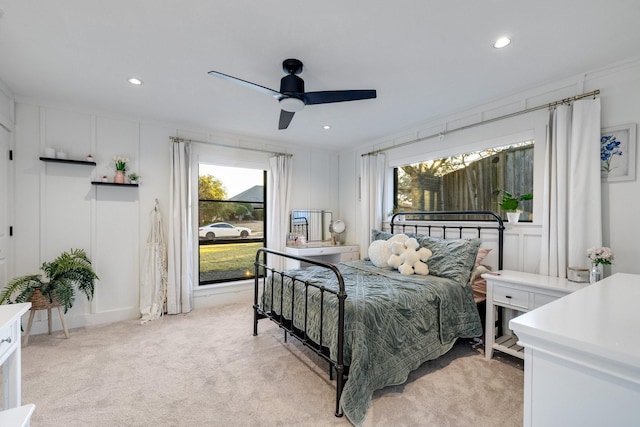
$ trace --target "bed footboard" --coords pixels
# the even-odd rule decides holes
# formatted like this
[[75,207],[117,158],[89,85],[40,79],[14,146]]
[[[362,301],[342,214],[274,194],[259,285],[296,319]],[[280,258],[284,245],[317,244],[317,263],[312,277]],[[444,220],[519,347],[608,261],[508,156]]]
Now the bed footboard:
[[[288,334],[294,337],[329,363],[330,380],[334,369],[336,373],[336,408],[335,415],[340,418],[343,414],[340,404],[340,400],[344,384],[348,376],[348,368],[344,364],[344,338],[345,300],[347,296],[345,290],[344,280],[338,268],[334,265],[266,248],[262,248],[257,251],[255,260],[254,312],[254,323],[253,336],[258,335],[258,321],[263,318],[269,318],[285,331],[285,342]],[[268,262],[279,257],[292,259],[324,268],[333,272],[339,285],[337,290],[327,288],[321,284],[306,281],[298,279],[291,274],[270,266]],[[334,358],[328,348],[323,341],[323,322],[324,304],[331,298],[335,298],[337,302],[337,344]],[[293,314],[290,319],[285,317],[284,296],[285,281],[290,281],[292,293],[298,283],[303,285],[304,300],[304,307],[296,307],[296,297],[291,298],[290,313],[296,313],[296,310],[303,310],[304,318],[302,324],[294,324]],[[320,325],[319,342],[314,341],[309,335],[307,330],[308,320],[308,306],[310,289],[320,293]],[[265,310],[261,300],[263,295],[270,295],[269,308]],[[279,289],[279,302],[274,296]]]

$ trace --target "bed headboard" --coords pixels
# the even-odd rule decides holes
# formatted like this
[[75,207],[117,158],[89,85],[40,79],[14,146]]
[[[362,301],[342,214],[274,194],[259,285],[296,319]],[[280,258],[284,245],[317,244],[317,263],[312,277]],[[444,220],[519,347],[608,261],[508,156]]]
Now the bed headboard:
[[391,219],[390,230],[392,234],[407,233],[416,233],[445,239],[478,237],[484,241],[494,240],[497,247],[497,267],[500,271],[503,267],[504,224],[502,219],[497,213],[490,211],[427,211],[423,212],[402,212],[394,214]]

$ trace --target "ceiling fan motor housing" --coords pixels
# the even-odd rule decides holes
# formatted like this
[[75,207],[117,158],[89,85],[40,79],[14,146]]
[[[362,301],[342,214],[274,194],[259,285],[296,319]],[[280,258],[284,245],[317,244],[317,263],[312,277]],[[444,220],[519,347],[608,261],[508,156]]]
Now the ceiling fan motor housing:
[[280,92],[285,95],[291,95],[302,98],[301,96],[304,92],[304,83],[303,79],[298,76],[294,74],[289,74],[281,79]]

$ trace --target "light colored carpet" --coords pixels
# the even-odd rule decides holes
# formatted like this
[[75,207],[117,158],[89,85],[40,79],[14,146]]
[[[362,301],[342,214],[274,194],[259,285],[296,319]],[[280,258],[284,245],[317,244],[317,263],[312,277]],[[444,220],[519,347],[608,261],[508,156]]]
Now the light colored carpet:
[[[319,363],[316,357],[294,340],[284,343],[282,331],[267,319],[259,323],[259,337],[252,336],[252,309],[246,304],[194,310],[188,315],[166,316],[143,326],[133,320],[103,326],[70,330],[70,340],[61,333],[32,336],[22,355],[23,385],[23,402],[36,404],[32,426],[293,426],[350,426],[348,419],[334,417],[335,383],[328,380],[326,363]],[[522,422],[523,369],[521,361],[503,355],[489,362],[467,342],[460,342],[447,354],[437,360],[426,363],[413,373],[405,384],[386,388],[375,393],[364,426],[519,426]]]

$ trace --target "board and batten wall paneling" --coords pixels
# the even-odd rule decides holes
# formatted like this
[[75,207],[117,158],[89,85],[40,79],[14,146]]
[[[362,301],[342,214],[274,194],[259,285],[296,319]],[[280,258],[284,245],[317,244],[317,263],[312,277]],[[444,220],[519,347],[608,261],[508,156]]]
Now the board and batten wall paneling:
[[[96,272],[101,279],[96,291],[96,312],[112,312],[116,311],[129,312],[133,315],[138,312],[139,276],[140,253],[139,248],[139,187],[96,186],[95,191],[95,205]],[[113,156],[121,156],[129,159],[127,166],[129,171],[138,171],[138,151],[140,134],[138,122],[98,117],[96,123],[97,171],[98,175],[107,175],[111,182],[115,173]]]
[[40,145],[40,110],[37,106],[22,104],[16,104],[16,123],[14,157],[13,165],[15,178],[13,208],[15,212],[13,244],[14,275],[18,276],[36,273],[41,264],[41,247],[40,220],[41,216],[40,203],[40,178],[42,165],[38,158],[41,154]]

